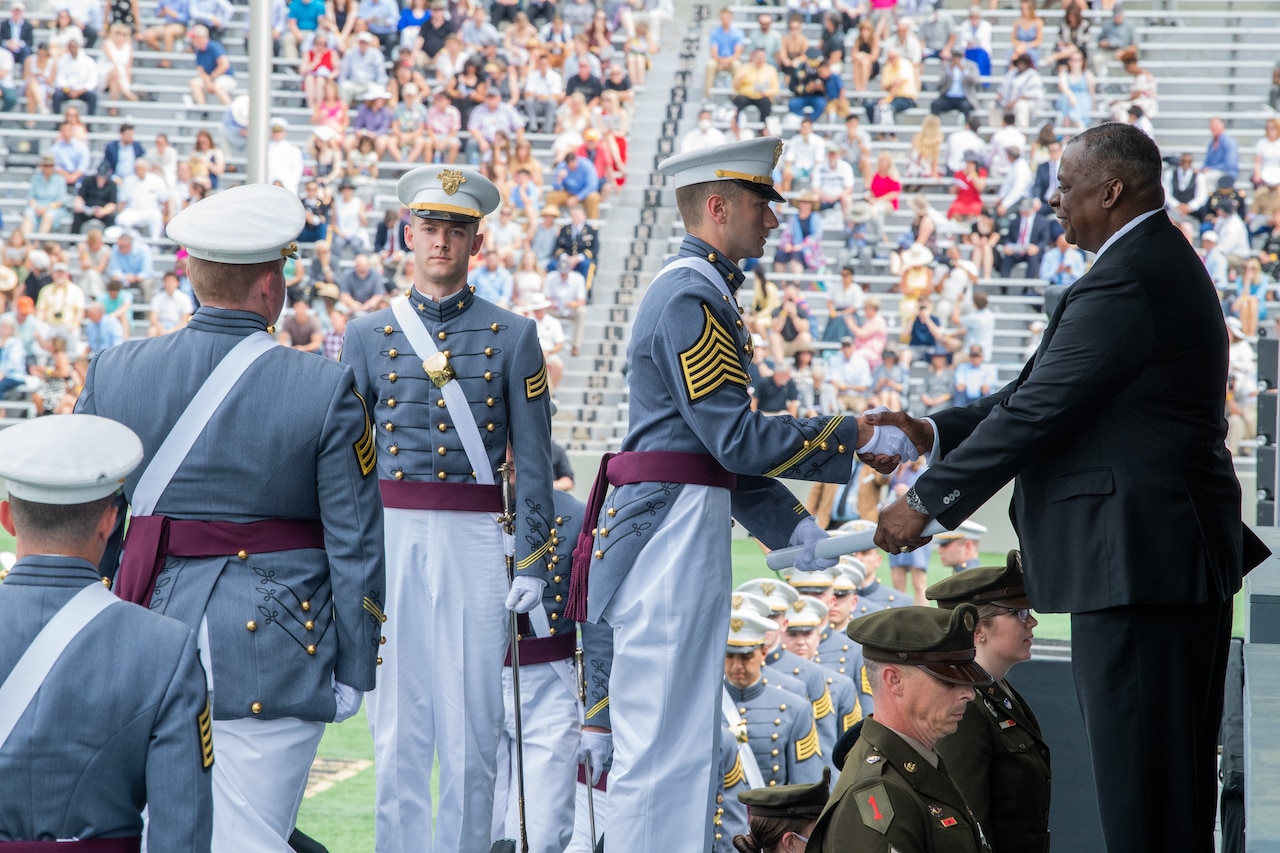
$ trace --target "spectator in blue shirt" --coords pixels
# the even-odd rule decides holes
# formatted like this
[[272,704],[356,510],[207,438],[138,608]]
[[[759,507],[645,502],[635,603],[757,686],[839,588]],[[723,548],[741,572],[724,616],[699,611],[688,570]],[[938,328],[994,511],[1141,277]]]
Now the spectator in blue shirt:
[[189,18],[192,25],[202,25],[207,28],[209,35],[216,40],[221,39],[233,13],[232,5],[226,0],[188,0],[188,8]]
[[1060,231],[1054,244],[1045,250],[1040,267],[1040,275],[1051,285],[1071,285],[1086,272],[1086,261],[1083,253],[1080,249],[1069,244],[1064,233]]
[[1221,118],[1213,117],[1209,123],[1211,139],[1207,146],[1200,172],[1206,175],[1206,183],[1213,184],[1220,175],[1228,175],[1234,183],[1239,177],[1239,155],[1237,142],[1225,132],[1225,124]]
[[588,219],[598,219],[600,198],[599,189],[600,181],[593,163],[571,151],[566,156],[563,162],[557,166],[553,180],[553,191],[547,194],[547,203],[562,206],[577,201],[584,206]]
[[[189,5],[188,0],[159,0],[155,10],[155,17],[161,22],[140,33],[139,37],[153,52],[162,50],[166,53],[172,53],[176,41],[185,37],[190,20]],[[163,68],[168,68],[171,64],[169,59],[160,59],[158,65]]]
[[103,350],[120,343],[124,340],[123,329],[118,319],[106,314],[104,304],[95,301],[89,303],[86,309],[86,319],[84,325],[84,338],[89,355],[95,356]]
[[713,30],[709,35],[710,49],[710,57],[707,64],[704,97],[709,98],[716,78],[721,73],[726,73],[732,78],[741,62],[741,57],[746,44],[746,39],[742,30],[733,25],[733,12],[727,7],[720,12],[721,26]]
[[130,232],[124,232],[117,240],[108,265],[108,277],[114,277],[119,275],[127,286],[139,291],[144,301],[150,301],[154,274],[152,255],[150,248],[145,242],[136,241]]
[[400,6],[393,0],[361,0],[357,11],[358,17],[368,23],[368,31],[378,37],[384,55],[396,47],[399,40],[398,26],[400,15]]
[[193,49],[196,74],[189,83],[192,100],[199,105],[205,105],[207,94],[211,94],[225,106],[231,103],[231,93],[236,89],[236,81],[230,60],[222,44],[211,37],[211,30],[204,25],[196,25],[191,28],[190,38]]
[[982,347],[974,344],[969,350],[967,362],[957,365],[954,371],[955,393],[953,404],[959,406],[966,405],[988,395],[999,387],[998,372],[995,365],[985,363]]
[[474,287],[476,295],[503,308],[510,308],[513,291],[513,277],[510,271],[501,265],[498,251],[494,248],[487,248],[484,253],[484,264],[471,271],[467,282]]
[[360,100],[365,92],[375,86],[380,88],[386,84],[387,74],[384,59],[380,51],[373,49],[372,45],[378,42],[377,37],[370,33],[360,33],[357,37],[355,49],[349,49],[343,56],[338,76],[339,87],[342,99],[348,103]]
[[73,126],[68,122],[63,122],[59,127],[59,135],[50,147],[50,152],[54,158],[56,173],[62,176],[68,187],[74,187],[88,171],[91,163],[91,155],[88,147],[84,141],[74,138],[72,134]]
[[16,333],[16,326],[12,315],[0,315],[0,399],[11,390],[25,384],[27,374],[26,355],[22,340]]

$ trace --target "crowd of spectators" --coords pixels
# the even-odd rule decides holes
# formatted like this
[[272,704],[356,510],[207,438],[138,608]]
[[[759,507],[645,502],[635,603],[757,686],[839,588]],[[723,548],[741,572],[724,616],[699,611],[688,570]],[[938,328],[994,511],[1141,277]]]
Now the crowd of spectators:
[[[1157,78],[1143,63],[1143,46],[1121,3],[1019,0],[1006,45],[997,45],[990,12],[978,4],[956,14],[929,0],[833,3],[795,3],[745,16],[726,6],[708,32],[703,105],[697,126],[680,141],[684,152],[759,133],[780,135],[785,143],[774,177],[790,202],[780,208],[778,236],[757,271],[755,300],[748,317],[755,339],[753,385],[760,410],[805,413],[859,412],[891,395],[918,416],[979,397],[1002,386],[998,369],[1022,364],[1022,346],[997,346],[991,296],[1025,297],[1013,310],[1036,312],[1045,286],[1069,286],[1085,273],[1091,259],[1067,242],[1050,206],[1064,143],[1077,131],[1103,121],[1132,122],[1160,142],[1153,120],[1160,115]],[[1202,151],[1166,150],[1168,208],[1203,255],[1222,297],[1224,316],[1236,319],[1245,345],[1278,311],[1275,280],[1280,265],[1280,118],[1230,133],[1223,120],[1213,118]],[[1233,361],[1230,409],[1252,410],[1257,379]],[[1250,452],[1251,414],[1232,421],[1231,451]],[[883,312],[866,279],[890,280],[899,310]],[[1017,321],[1019,339],[1035,339],[1044,322]],[[825,303],[827,317],[816,317],[807,300]],[[1253,162],[1239,160],[1241,144],[1252,144]],[[949,189],[951,205],[937,204]]]
[[[497,183],[506,202],[483,228],[487,242],[468,279],[488,300],[538,319],[553,388],[562,376],[564,355],[579,355],[600,242],[593,222],[626,180],[627,144],[634,103],[671,15],[670,0],[562,0],[496,0],[491,4],[449,0],[273,0],[272,39],[279,67],[292,69],[294,83],[273,83],[277,96],[293,88],[311,114],[305,145],[284,117],[272,117],[266,179],[298,192],[307,215],[300,259],[285,266],[289,308],[277,334],[288,345],[336,359],[348,317],[382,307],[413,279],[413,258],[402,240],[406,214],[385,200],[401,171],[424,163],[468,164]],[[137,334],[161,335],[182,327],[198,304],[185,275],[183,251],[164,239],[164,226],[176,212],[218,190],[245,152],[250,105],[225,42],[242,27],[244,9],[223,0],[160,0],[144,20],[136,0],[57,0],[52,14],[29,17],[24,2],[7,3],[0,26],[0,91],[3,111],[60,115],[56,139],[44,146],[28,182],[25,207],[6,233],[0,285],[0,399],[30,398],[39,413],[66,410],[94,353]],[[185,114],[202,120],[188,152],[178,152],[165,134],[142,140],[126,116],[112,141],[91,148],[87,118],[102,132],[102,113],[117,116],[133,101],[154,96],[133,82],[138,65],[171,69],[186,85]]]

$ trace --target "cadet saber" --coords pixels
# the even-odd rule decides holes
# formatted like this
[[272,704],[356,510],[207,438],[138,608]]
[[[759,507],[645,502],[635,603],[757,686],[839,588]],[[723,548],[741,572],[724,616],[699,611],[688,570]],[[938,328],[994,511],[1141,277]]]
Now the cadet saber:
[[[828,559],[876,548],[874,540],[875,530],[832,536],[817,543],[815,547],[815,557]],[[794,546],[771,551],[766,558],[767,566],[774,571],[780,571],[793,567],[804,550],[802,546]],[[934,519],[923,529],[922,536],[930,537],[943,533],[948,529]]]
[[[596,848],[597,841],[594,808],[592,770],[589,753],[584,763],[586,779],[588,815],[592,849]],[[578,697],[585,714],[586,704],[586,674],[583,648],[579,647],[575,651],[574,656],[578,685]]]
[[[522,737],[522,720],[518,639],[518,615],[513,611],[509,611],[509,622],[515,729],[515,770],[516,778],[520,849],[521,853],[529,853],[526,821]],[[499,474],[502,480],[503,512],[497,520],[503,526],[505,561],[509,585],[514,581],[515,562],[514,553],[515,518],[515,497],[513,493],[510,462],[505,462],[499,466]]]

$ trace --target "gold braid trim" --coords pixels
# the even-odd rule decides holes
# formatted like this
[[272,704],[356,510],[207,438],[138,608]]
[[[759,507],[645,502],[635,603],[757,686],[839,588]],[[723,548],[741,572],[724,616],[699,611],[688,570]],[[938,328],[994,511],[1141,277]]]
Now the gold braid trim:
[[802,459],[816,450],[820,449],[822,444],[827,441],[835,430],[844,419],[844,415],[838,415],[830,419],[815,439],[805,441],[800,451],[788,460],[775,468],[765,473],[764,476],[770,478],[776,477],[799,463]]
[[695,402],[711,394],[728,381],[746,387],[750,381],[740,362],[734,338],[717,321],[710,308],[704,303],[705,324],[702,334],[690,348],[679,354],[679,358],[690,402]]
[[745,773],[740,754],[735,756],[735,761],[734,765],[728,773],[724,774],[723,780],[725,790],[742,783],[745,779]]

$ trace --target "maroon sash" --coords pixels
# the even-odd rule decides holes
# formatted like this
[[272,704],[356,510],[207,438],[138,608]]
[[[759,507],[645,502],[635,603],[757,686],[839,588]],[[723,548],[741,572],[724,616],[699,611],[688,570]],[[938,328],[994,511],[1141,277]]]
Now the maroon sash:
[[[598,782],[591,786],[594,789],[600,791],[607,791],[608,771],[604,771],[601,775]],[[580,763],[577,767],[577,781],[581,784],[588,784],[584,766]]]
[[6,853],[138,853],[141,847],[141,837],[117,837],[115,838],[97,838],[66,842],[38,842],[20,841],[0,842],[0,849]]
[[573,552],[570,590],[564,616],[575,621],[585,621],[587,617],[588,576],[595,536],[593,532],[606,497],[609,483],[615,486],[645,482],[665,482],[708,486],[730,489],[736,488],[736,475],[726,469],[712,455],[696,453],[667,451],[634,451],[604,454],[584,510],[583,525]]
[[246,523],[220,522],[171,519],[161,515],[132,517],[124,541],[124,554],[114,587],[117,597],[148,607],[156,580],[167,556],[190,557],[211,557],[325,548],[323,526],[319,520],[269,519]]
[[448,482],[424,482],[401,480],[379,480],[384,507],[425,510],[443,510],[499,513],[503,511],[502,487],[498,485],[488,485]]

